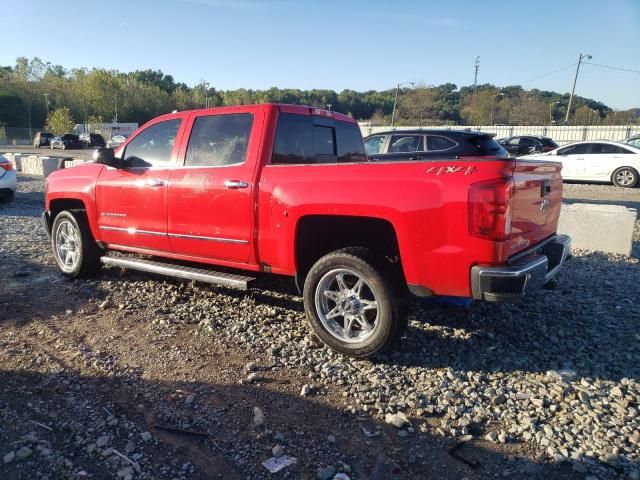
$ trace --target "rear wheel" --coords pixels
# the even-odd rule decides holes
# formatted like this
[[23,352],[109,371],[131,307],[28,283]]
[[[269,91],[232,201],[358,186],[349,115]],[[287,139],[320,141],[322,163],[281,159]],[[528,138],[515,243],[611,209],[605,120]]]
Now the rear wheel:
[[100,261],[103,251],[96,243],[91,233],[84,210],[61,211],[56,217],[53,224],[51,237],[52,247],[57,266],[64,275],[73,278],[88,276],[100,270]]
[[306,313],[312,327],[322,341],[336,351],[357,358],[370,357],[389,348],[399,336],[405,324],[401,319],[399,303],[388,275],[382,274],[385,270],[366,248],[349,248],[329,253],[316,262],[306,277],[303,295]]
[[638,183],[639,176],[637,171],[630,167],[621,167],[614,172],[612,176],[612,181],[615,186],[629,188],[635,187]]

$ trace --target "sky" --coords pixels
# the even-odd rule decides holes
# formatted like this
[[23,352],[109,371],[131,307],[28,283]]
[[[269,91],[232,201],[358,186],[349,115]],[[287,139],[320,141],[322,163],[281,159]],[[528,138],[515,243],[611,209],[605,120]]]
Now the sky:
[[[34,57],[69,68],[94,67],[121,70],[158,69],[191,86],[205,80],[218,89],[316,88],[364,90],[389,90],[401,81],[427,85],[451,82],[459,86],[473,84],[473,58],[480,56],[478,83],[492,83],[498,86],[522,84],[524,88],[570,92],[579,53],[592,55],[592,63],[640,71],[640,0],[510,0],[429,1],[411,0],[380,1],[376,0],[55,0],[0,0],[0,10],[3,14],[0,65],[14,65],[18,56]],[[575,94],[602,101],[613,109],[640,107],[640,73],[582,64]]]

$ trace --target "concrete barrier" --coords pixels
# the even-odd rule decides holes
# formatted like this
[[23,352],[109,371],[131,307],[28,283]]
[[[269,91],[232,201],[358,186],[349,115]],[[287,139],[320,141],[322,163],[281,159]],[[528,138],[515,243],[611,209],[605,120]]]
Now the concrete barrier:
[[55,157],[38,156],[34,155],[30,155],[22,158],[22,172],[26,174],[43,176],[47,176],[58,168],[58,164],[59,158]]
[[558,233],[571,235],[572,241],[572,248],[576,249],[597,251],[627,255],[631,255],[633,232],[637,216],[637,211],[623,206],[599,204],[576,203],[574,204],[562,204]]
[[90,160],[76,159],[72,159],[74,160],[69,160],[65,161],[64,168],[69,168],[84,164],[85,163],[89,161]]

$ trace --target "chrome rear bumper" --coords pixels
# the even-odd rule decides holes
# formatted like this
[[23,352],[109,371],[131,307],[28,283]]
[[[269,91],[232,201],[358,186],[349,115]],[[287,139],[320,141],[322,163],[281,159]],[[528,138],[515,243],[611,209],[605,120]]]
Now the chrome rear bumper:
[[518,255],[513,261],[504,266],[492,267],[474,266],[471,270],[471,280],[472,294],[474,299],[496,302],[512,302],[517,300],[527,293],[542,287],[550,282],[570,255],[571,238],[566,235],[557,235],[522,255]]

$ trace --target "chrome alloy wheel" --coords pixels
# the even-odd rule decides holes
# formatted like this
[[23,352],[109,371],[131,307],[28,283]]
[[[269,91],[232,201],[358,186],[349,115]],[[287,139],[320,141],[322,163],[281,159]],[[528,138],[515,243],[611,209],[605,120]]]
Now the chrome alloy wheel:
[[345,343],[361,343],[372,335],[378,323],[379,312],[377,292],[364,279],[361,275],[351,269],[342,268],[329,271],[320,280],[315,291],[315,305],[317,314],[324,327],[332,336]]
[[76,268],[80,258],[80,244],[79,233],[74,224],[67,220],[63,220],[58,225],[55,234],[55,248],[58,262],[64,272],[71,272]]
[[616,173],[616,183],[622,186],[630,186],[634,180],[634,174],[631,170],[623,169]]

